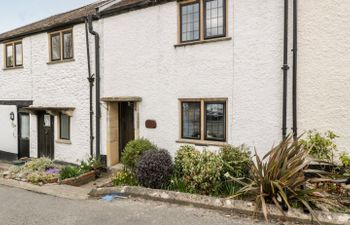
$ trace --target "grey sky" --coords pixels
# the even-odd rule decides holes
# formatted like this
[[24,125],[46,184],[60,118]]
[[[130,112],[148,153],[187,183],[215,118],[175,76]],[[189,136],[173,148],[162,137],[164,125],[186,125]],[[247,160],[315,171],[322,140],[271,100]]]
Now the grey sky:
[[7,31],[39,20],[62,12],[68,11],[93,2],[98,0],[9,0],[0,0],[1,4],[0,23],[0,34]]

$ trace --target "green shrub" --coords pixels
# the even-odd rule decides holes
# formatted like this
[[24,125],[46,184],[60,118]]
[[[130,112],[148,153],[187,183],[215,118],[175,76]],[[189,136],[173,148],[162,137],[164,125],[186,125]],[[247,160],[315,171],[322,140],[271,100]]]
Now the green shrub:
[[50,159],[46,158],[42,157],[44,158],[40,158],[34,159],[24,164],[24,165],[22,168],[22,170],[29,171],[44,171],[46,170],[54,167],[53,161]]
[[170,181],[172,175],[173,169],[173,165],[172,158],[168,151],[163,149],[158,150],[151,150],[144,153],[137,164],[136,169],[136,176],[139,183],[146,187],[151,188],[159,189],[168,185]]
[[208,195],[213,195],[217,194],[221,184],[221,178],[223,166],[223,162],[218,154],[205,150],[202,153],[192,147],[188,146],[183,146],[177,153],[175,159],[175,165],[177,177],[178,179],[182,179],[181,184],[182,185],[186,186],[186,192],[203,194]]
[[337,147],[334,141],[338,136],[334,133],[331,131],[327,131],[326,133],[322,134],[320,132],[314,131],[309,131],[305,140],[301,140],[301,142],[308,151],[311,156],[318,160],[321,160],[329,162],[333,162],[335,152],[337,149]]
[[157,147],[148,140],[141,138],[143,139],[134,140],[129,142],[126,146],[123,152],[121,159],[121,161],[127,169],[129,169],[134,172],[137,163],[139,160],[142,154],[147,151],[152,149],[156,149]]
[[175,157],[175,172],[170,184],[169,189],[174,190],[178,189],[179,191],[219,196],[226,196],[234,194],[241,186],[237,183],[226,177],[225,174],[227,173],[234,177],[241,178],[249,178],[249,173],[251,161],[251,156],[248,148],[243,145],[238,147],[228,145],[221,148],[218,154],[208,151],[204,151],[202,152],[197,150],[192,146],[184,145],[178,150]]
[[223,169],[222,173],[224,174],[229,173],[231,176],[239,178],[249,178],[250,174],[251,154],[251,153],[248,148],[244,145],[238,146],[240,147],[235,147],[230,145],[226,145],[220,149],[219,154],[224,163]]
[[136,177],[135,178],[134,174],[127,170],[123,170],[125,171],[116,172],[118,173],[116,175],[112,182],[116,186],[121,186],[126,185],[133,186],[137,186],[138,184]]
[[27,180],[31,183],[36,184],[42,183],[44,184],[48,182],[53,179],[58,178],[58,174],[48,174],[44,172],[41,172],[37,171],[32,173],[27,176]]
[[348,167],[350,166],[350,157],[348,153],[343,152],[343,154],[342,152],[339,158],[343,166]]
[[192,162],[194,158],[198,158],[200,154],[200,152],[195,149],[195,147],[188,145],[183,145],[185,146],[181,146],[179,150],[176,152],[175,159],[175,164],[174,168],[175,174],[176,175],[179,177],[181,177],[185,175],[185,171],[183,170],[188,170],[188,165],[192,164],[194,162]]
[[82,172],[79,167],[75,166],[66,166],[62,168],[59,174],[60,181],[61,180],[62,180],[70,178],[76,177],[82,174]]

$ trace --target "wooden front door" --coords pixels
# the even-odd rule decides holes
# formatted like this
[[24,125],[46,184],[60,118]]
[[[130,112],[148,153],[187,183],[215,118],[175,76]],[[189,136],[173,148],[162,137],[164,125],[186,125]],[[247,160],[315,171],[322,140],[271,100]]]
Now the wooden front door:
[[119,105],[119,119],[118,117],[119,123],[119,158],[121,157],[121,153],[122,153],[126,145],[129,141],[134,140],[135,135],[134,126],[134,103],[132,102],[120,102]]
[[52,159],[54,159],[54,118],[53,116],[46,113],[39,113],[38,116],[38,157],[46,157]]
[[30,124],[29,118],[30,118],[28,113],[20,112],[18,114],[18,125],[19,123],[18,130],[18,138],[19,154],[19,158],[28,157],[30,156],[29,151],[30,130],[30,128],[29,124]]

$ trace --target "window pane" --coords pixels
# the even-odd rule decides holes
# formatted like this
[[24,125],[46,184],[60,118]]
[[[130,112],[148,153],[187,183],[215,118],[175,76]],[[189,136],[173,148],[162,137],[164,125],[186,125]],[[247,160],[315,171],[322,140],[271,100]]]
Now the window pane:
[[199,3],[195,3],[193,4],[185,5],[181,6],[181,41],[189,41],[198,40],[199,38],[199,32],[200,28],[199,21],[200,16],[199,7]]
[[70,123],[69,119],[70,120],[69,116],[62,114],[61,113],[60,120],[60,138],[63,139],[69,140],[70,138]]
[[23,63],[22,47],[22,43],[17,43],[16,45],[15,43],[15,48],[16,62],[16,66],[21,66]]
[[198,102],[194,102],[192,103],[182,103],[182,138],[199,139],[200,139],[200,103]]
[[63,36],[63,47],[64,59],[68,59],[73,58],[73,45],[72,32],[68,32],[70,33],[64,33]]
[[51,38],[51,60],[60,60],[61,58],[61,47],[60,38],[60,34],[55,34],[57,35],[52,35]]
[[23,115],[22,113],[21,118],[21,128],[20,126],[21,130],[21,139],[29,139],[30,135],[29,122],[29,115]]
[[6,67],[13,67],[14,65],[13,47],[12,43],[11,45],[7,45],[6,48]]
[[206,0],[205,3],[205,19],[206,17],[205,24],[205,28],[206,28],[205,32],[205,36],[208,38],[217,36],[221,36],[225,35],[225,5],[225,0]]
[[207,103],[206,106],[206,116],[205,114],[206,122],[206,138],[207,140],[211,140],[224,141],[225,139],[225,123],[226,119],[225,110],[225,104],[223,103]]

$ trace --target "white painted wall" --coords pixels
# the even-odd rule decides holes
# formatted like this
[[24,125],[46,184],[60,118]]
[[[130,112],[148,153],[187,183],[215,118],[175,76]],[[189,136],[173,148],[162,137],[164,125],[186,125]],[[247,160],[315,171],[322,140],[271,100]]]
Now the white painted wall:
[[[272,0],[263,1],[255,0],[230,0],[228,5],[229,11],[229,22],[228,35],[233,40],[174,48],[177,41],[177,2],[172,2],[104,19],[100,23],[103,30],[103,91],[102,96],[106,97],[119,96],[139,96],[143,99],[140,105],[140,136],[148,138],[161,147],[170,150],[173,154],[179,146],[176,142],[179,137],[179,119],[178,98],[199,98],[222,97],[228,98],[228,142],[236,145],[245,143],[251,146],[256,146],[260,153],[266,152],[281,135],[281,116],[282,84],[281,75],[283,16],[283,3]],[[145,128],[144,124],[147,119],[156,119],[158,127],[154,130]],[[105,134],[102,143],[106,143]],[[102,130],[106,129],[105,122]]]
[[[76,107],[71,122],[71,140],[72,144],[64,144],[55,142],[55,159],[76,163],[78,159],[89,157],[89,84],[87,78],[88,74],[87,69],[87,62],[85,36],[85,24],[80,24],[73,27],[74,47],[74,61],[56,64],[47,64],[49,60],[48,45],[48,33],[43,33],[30,36],[23,39],[24,57],[24,69],[0,70],[0,81],[1,85],[0,92],[0,100],[18,100],[22,99],[34,101],[33,106],[56,107]],[[35,115],[31,115],[31,124],[30,153],[32,157],[37,157],[37,119]],[[57,124],[58,118],[55,116],[55,141],[58,137],[58,128]],[[3,62],[3,54],[0,54],[0,62]],[[1,53],[5,45],[0,44]]]
[[[16,106],[10,105],[0,105],[0,151],[8,152],[9,153],[18,154],[18,141],[17,137],[18,133],[17,122],[17,110]],[[15,116],[15,117],[14,121],[10,120],[10,113],[11,113],[13,112]]]
[[350,2],[342,0],[308,0],[299,2],[299,51],[298,96],[299,103],[298,104],[299,132],[311,129],[315,129],[322,131],[332,130],[340,136],[337,143],[340,150],[350,152],[350,89],[350,16],[349,12],[350,8]]

